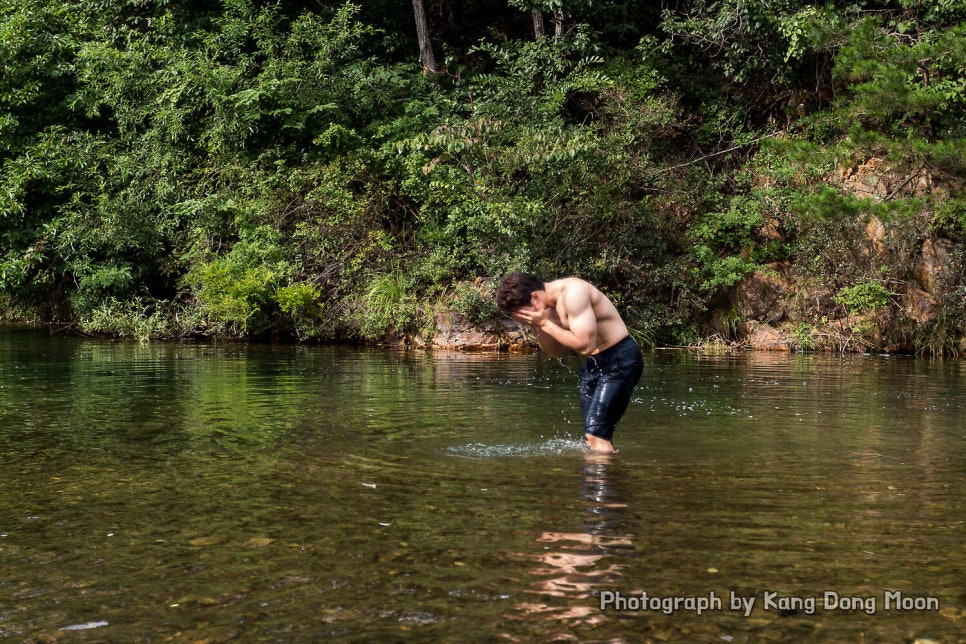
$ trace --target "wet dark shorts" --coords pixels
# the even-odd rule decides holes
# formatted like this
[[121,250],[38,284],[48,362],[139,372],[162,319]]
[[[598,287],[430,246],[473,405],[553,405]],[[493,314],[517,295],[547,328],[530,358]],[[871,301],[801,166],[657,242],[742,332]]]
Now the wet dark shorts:
[[628,335],[624,340],[596,355],[589,356],[579,371],[581,409],[584,421],[585,433],[610,441],[616,425],[625,412],[630,400],[633,389],[641,377],[643,366],[642,355],[636,342]]

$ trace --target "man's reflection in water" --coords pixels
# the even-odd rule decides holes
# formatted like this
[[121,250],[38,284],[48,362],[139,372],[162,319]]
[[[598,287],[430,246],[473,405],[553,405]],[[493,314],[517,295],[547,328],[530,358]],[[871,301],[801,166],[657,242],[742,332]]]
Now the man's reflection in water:
[[[617,482],[622,478],[618,474],[620,458],[610,454],[587,452],[581,467],[581,498],[584,503],[579,532],[543,532],[536,541],[544,546],[545,552],[537,556],[540,566],[530,572],[545,578],[530,585],[533,593],[541,596],[545,600],[521,603],[516,607],[528,614],[544,614],[550,620],[568,620],[568,625],[594,624],[604,620],[603,616],[590,598],[602,589],[613,588],[618,582],[623,567],[618,558],[634,551],[626,505]],[[552,598],[562,598],[567,601],[559,602]]]

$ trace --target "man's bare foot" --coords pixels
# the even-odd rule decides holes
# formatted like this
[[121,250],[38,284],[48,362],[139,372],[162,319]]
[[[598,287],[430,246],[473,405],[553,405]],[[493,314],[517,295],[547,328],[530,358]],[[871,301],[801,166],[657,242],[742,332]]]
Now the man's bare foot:
[[590,434],[585,434],[588,446],[591,450],[599,452],[609,452],[611,453],[616,451],[611,441],[594,436]]

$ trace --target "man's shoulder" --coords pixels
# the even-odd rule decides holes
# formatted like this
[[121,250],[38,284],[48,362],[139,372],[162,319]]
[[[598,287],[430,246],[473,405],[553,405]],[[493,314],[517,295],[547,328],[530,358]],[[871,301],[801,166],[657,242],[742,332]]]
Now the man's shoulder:
[[594,286],[584,280],[574,277],[568,277],[557,280],[560,286],[560,299],[566,308],[571,309],[575,308],[582,309],[587,306],[592,306],[595,295],[598,291]]
[[564,277],[555,281],[568,291],[585,292],[593,292],[597,290],[592,284],[578,277]]

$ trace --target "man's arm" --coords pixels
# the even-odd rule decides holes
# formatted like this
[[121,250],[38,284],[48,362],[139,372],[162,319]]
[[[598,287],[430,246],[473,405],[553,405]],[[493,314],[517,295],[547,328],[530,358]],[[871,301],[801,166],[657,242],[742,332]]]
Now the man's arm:
[[582,355],[590,355],[596,347],[597,333],[597,321],[592,307],[589,289],[570,289],[564,296],[564,306],[568,316],[568,330],[546,317],[540,321],[540,330],[548,335],[561,345]]
[[530,325],[536,337],[538,343],[542,351],[554,358],[561,358],[568,354],[569,349],[540,328],[539,326]]
[[[518,315],[520,320],[530,324],[537,334],[538,344],[553,357],[559,357],[569,349],[583,355],[588,355],[596,349],[597,333],[597,321],[592,307],[590,286],[584,288],[570,288],[563,296],[563,303],[568,319],[568,330],[550,318],[548,309],[537,312],[520,311]],[[548,336],[542,341],[542,336]]]

